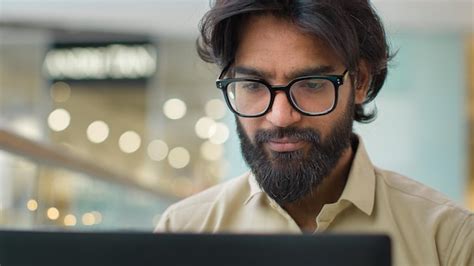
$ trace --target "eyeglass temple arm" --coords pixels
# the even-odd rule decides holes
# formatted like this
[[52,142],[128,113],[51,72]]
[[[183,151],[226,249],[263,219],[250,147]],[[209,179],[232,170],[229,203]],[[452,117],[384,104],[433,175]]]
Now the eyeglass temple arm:
[[227,72],[234,61],[233,59],[229,61],[225,66],[220,74],[218,78],[219,80],[223,78],[223,77]]

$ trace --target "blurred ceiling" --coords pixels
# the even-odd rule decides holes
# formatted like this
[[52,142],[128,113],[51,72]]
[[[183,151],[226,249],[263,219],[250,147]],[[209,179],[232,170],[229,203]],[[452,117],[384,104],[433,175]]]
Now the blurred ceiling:
[[[79,30],[91,30],[138,33],[165,36],[189,36],[194,38],[198,34],[197,27],[199,20],[209,7],[209,0],[0,0],[0,23],[7,24],[35,25],[39,27]],[[474,32],[473,5],[474,0],[372,0],[373,3],[390,31],[407,30]]]

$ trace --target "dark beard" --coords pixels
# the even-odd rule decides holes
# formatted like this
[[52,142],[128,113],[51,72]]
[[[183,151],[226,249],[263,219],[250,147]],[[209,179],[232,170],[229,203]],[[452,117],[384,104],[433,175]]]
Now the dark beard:
[[[279,128],[271,130],[258,130],[255,136],[255,145],[251,142],[238,119],[236,119],[237,129],[238,135],[240,139],[243,157],[255,176],[256,180],[264,191],[279,204],[287,203],[291,203],[299,200],[311,193],[313,189],[317,187],[336,165],[344,151],[351,145],[351,141],[353,120],[353,102],[350,100],[348,109],[340,120],[336,122],[335,126],[323,142],[321,139],[321,134],[315,130],[310,128],[299,128],[295,127]],[[303,149],[291,152],[272,152],[268,155],[264,149],[263,144],[275,138],[282,138],[285,137],[305,141],[310,144],[309,150],[305,152]]]

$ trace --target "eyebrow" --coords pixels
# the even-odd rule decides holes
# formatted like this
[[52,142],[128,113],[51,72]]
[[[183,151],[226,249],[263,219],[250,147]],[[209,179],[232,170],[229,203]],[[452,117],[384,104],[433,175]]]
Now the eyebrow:
[[[289,73],[285,75],[285,78],[290,80],[299,77],[305,76],[320,75],[324,75],[332,73],[335,71],[335,67],[328,65],[320,65],[322,66],[317,66],[300,69]],[[265,71],[256,69],[251,67],[243,66],[237,66],[232,69],[232,73],[242,75],[249,76],[266,79],[273,78],[273,74]]]

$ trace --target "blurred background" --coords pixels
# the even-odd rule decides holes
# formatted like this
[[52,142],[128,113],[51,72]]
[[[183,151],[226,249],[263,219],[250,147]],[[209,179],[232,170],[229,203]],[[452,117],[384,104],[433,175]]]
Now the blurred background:
[[[233,119],[214,84],[218,71],[215,67],[199,60],[194,48],[199,19],[210,8],[207,0],[0,0],[0,229],[97,230],[118,230],[151,231],[165,208],[175,201],[243,173],[247,169],[241,157]],[[378,166],[396,171],[420,181],[444,193],[461,205],[474,210],[474,37],[473,2],[464,0],[373,0],[374,5],[385,23],[391,46],[398,54],[392,62],[387,83],[375,101],[380,114],[372,124],[356,126],[355,131],[362,135],[374,163]]]

